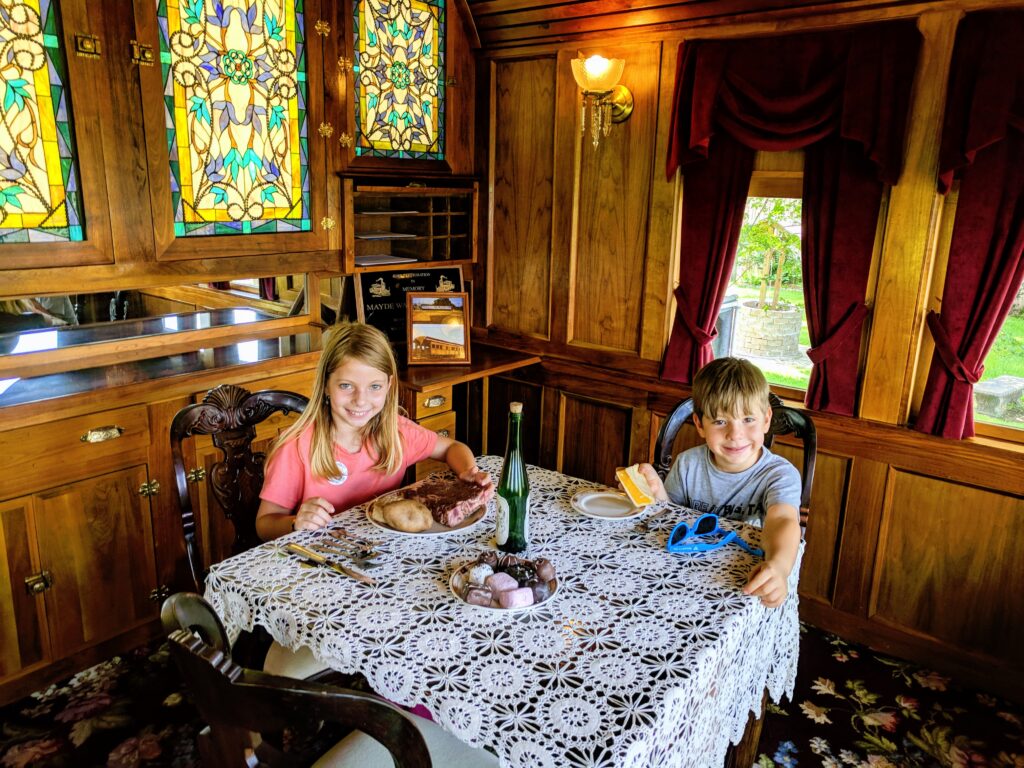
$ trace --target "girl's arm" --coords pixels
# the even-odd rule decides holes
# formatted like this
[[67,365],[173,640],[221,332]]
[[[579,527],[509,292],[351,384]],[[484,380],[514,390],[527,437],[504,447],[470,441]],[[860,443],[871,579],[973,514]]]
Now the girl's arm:
[[460,480],[486,487],[492,484],[491,476],[477,466],[474,455],[467,445],[449,438],[438,436],[431,458],[445,461]]
[[321,497],[313,497],[304,501],[295,514],[289,509],[266,500],[261,500],[256,519],[256,531],[259,537],[265,541],[271,540],[296,530],[314,530],[328,525],[335,510],[333,504]]

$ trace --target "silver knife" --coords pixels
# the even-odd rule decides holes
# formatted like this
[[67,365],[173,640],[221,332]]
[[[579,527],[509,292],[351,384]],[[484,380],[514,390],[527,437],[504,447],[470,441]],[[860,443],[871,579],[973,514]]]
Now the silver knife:
[[305,559],[332,569],[336,572],[349,577],[367,585],[375,585],[374,580],[364,574],[349,568],[299,544],[292,542],[285,545],[285,549],[289,552]]

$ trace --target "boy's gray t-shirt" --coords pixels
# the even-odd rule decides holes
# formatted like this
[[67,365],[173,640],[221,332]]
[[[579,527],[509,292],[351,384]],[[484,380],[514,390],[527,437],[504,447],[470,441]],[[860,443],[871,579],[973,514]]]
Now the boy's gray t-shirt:
[[791,463],[763,447],[761,456],[755,464],[743,472],[731,473],[721,471],[712,462],[710,452],[706,445],[700,445],[686,451],[678,457],[671,468],[664,483],[667,494],[672,501],[702,513],[711,512],[721,517],[760,525],[768,508],[778,503],[786,503],[799,510],[801,498],[801,479],[798,471]]

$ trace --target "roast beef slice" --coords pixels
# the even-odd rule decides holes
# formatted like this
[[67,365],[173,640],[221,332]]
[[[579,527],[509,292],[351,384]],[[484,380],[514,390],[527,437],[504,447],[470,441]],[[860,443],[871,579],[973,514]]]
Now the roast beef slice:
[[494,494],[494,485],[483,487],[449,478],[428,478],[404,488],[403,494],[405,498],[417,500],[428,508],[435,521],[444,526],[451,527],[458,525],[473,511],[487,502]]

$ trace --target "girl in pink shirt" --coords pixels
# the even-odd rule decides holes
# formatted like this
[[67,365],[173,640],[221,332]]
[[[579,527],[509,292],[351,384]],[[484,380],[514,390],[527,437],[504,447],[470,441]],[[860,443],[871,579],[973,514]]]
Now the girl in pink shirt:
[[329,332],[317,369],[311,401],[299,419],[281,435],[268,459],[256,523],[257,532],[265,541],[295,530],[310,530],[326,526],[335,512],[355,506],[400,486],[406,468],[426,457],[445,461],[461,480],[487,487],[492,482],[489,475],[479,469],[468,446],[425,429],[399,414],[397,391],[397,366],[388,338],[375,327],[357,323],[343,323]]

